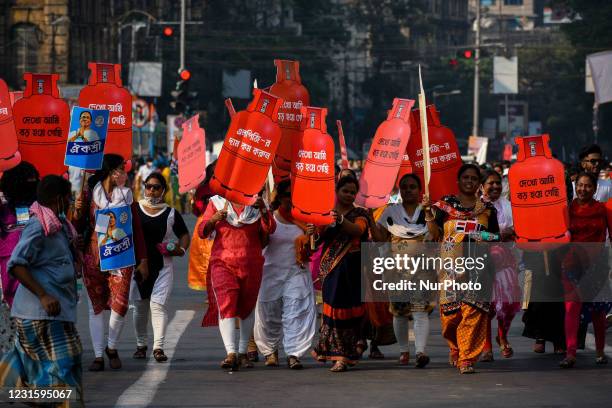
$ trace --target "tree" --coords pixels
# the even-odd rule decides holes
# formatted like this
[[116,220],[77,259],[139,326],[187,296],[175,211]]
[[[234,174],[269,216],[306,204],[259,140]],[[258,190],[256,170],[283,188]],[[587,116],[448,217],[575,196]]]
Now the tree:
[[[311,103],[317,106],[326,106],[329,89],[325,75],[330,68],[330,58],[336,45],[346,41],[347,37],[342,25],[338,20],[337,2],[329,0],[214,0],[202,2],[204,23],[198,36],[189,43],[189,63],[194,75],[193,83],[200,95],[200,105],[208,111],[207,134],[217,140],[223,137],[229,120],[223,103],[222,76],[224,70],[249,69],[261,88],[271,85],[275,80],[274,59],[291,59],[300,61],[302,79],[311,93]],[[249,100],[234,100],[237,111],[244,108]]]

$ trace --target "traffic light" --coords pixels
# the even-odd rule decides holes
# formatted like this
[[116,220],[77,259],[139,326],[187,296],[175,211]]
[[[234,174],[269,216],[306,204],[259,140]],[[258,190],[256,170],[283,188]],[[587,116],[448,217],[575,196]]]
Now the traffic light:
[[195,106],[197,100],[198,92],[189,92],[189,80],[191,77],[191,72],[185,69],[179,72],[179,76],[176,85],[175,90],[171,91],[172,100],[170,103],[170,107],[178,113],[185,113],[187,116]]
[[473,51],[471,49],[467,49],[463,51],[463,55],[465,59],[471,59],[473,55]]
[[449,61],[449,66],[454,69],[457,68],[458,64],[458,60],[455,58],[450,58]]
[[180,78],[184,81],[189,81],[190,77],[191,79],[191,74],[189,70],[185,69],[184,69],[179,72],[179,74]]
[[166,38],[170,38],[172,37],[174,33],[174,29],[170,26],[165,26],[162,31],[163,36]]

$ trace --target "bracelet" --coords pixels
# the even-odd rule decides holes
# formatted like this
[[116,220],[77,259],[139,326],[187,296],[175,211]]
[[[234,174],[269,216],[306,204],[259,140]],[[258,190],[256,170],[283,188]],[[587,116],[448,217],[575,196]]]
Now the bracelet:
[[435,221],[435,217],[430,217],[432,218],[425,217],[425,221],[428,222]]
[[338,225],[341,225],[344,221],[344,215],[340,215],[339,220],[337,222]]
[[185,248],[184,248],[181,246],[177,247],[181,250],[182,250],[182,252],[181,256],[186,254],[186,252]]

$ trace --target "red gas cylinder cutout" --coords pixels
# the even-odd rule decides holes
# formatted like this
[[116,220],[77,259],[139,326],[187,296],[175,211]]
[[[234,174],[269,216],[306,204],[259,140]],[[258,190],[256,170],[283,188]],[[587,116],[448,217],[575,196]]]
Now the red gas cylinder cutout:
[[271,87],[269,92],[283,99],[283,103],[278,112],[278,123],[281,129],[282,136],[274,161],[273,172],[275,180],[279,181],[288,177],[291,170],[292,155],[295,149],[292,146],[300,141],[302,135],[300,129],[302,117],[301,108],[310,105],[310,98],[308,90],[302,84],[299,69],[299,61],[275,60],[274,63],[277,69],[276,81]]
[[331,211],[334,205],[335,195],[334,156],[334,141],[327,132],[325,120],[327,113],[327,109],[314,107],[303,107],[301,129],[303,133],[302,140],[297,143],[295,156],[291,171],[292,187],[292,214],[296,219],[306,223],[311,223],[317,225],[326,225],[333,222]]
[[380,124],[374,137],[360,180],[360,188],[356,198],[356,203],[361,206],[369,208],[378,208],[387,204],[397,176],[407,146],[411,137],[411,130],[410,115],[411,109],[415,102],[413,100],[394,98],[392,109],[388,111],[388,118]]
[[[452,130],[440,124],[439,114],[434,105],[430,105],[426,107],[429,142],[431,175],[429,186],[429,194],[432,202],[439,200],[445,195],[458,194],[457,178],[458,171],[462,164],[461,156]],[[414,109],[411,116],[411,123],[413,127],[413,135],[410,139],[407,150],[414,172],[419,178],[424,187],[424,175],[421,128],[419,109]]]
[[264,184],[281,137],[281,132],[277,122],[278,110],[283,100],[260,89],[253,89],[254,98],[245,111],[239,112],[233,116],[221,150],[210,186],[214,192],[237,204],[252,205],[255,201]]
[[120,155],[126,160],[132,159],[132,97],[128,90],[122,87],[121,74],[121,65],[116,64],[91,62],[87,65],[91,71],[88,84],[80,92],[78,102],[79,106],[94,109],[106,109],[110,111],[108,132],[105,147],[105,154],[112,153]]
[[69,106],[64,100],[60,98],[57,83],[59,79],[59,74],[43,74],[25,73],[24,77],[26,85],[23,97],[14,103],[13,110],[20,153],[23,161],[29,162],[36,167],[41,177],[50,174],[62,175],[67,170],[64,161],[66,145],[70,116]]
[[[515,142],[518,146],[517,162],[511,166],[508,176],[510,187],[510,197],[512,208],[514,227],[518,243],[541,242],[562,243],[570,241],[569,228],[569,219],[565,181],[565,173],[563,164],[552,156],[549,146],[549,134],[515,138]],[[538,221],[545,220],[547,222],[533,222]]]
[[7,84],[0,78],[0,166],[0,173],[14,167],[20,163],[21,159],[21,155],[18,149],[18,142],[16,133],[11,99]]

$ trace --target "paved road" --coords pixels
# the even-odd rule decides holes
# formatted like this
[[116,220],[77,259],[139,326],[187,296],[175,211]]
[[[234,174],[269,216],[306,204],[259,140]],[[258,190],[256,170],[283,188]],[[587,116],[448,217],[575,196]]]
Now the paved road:
[[[306,356],[303,371],[290,371],[284,367],[267,368],[258,362],[254,369],[229,374],[218,367],[225,354],[217,328],[202,328],[200,324],[205,308],[203,292],[192,291],[186,286],[187,259],[179,259],[176,265],[174,289],[169,303],[170,317],[166,352],[171,358],[166,364],[131,359],[135,344],[130,311],[119,347],[124,366],[121,371],[84,372],[85,399],[88,407],[260,407],[399,407],[444,406],[529,407],[612,406],[612,366],[595,366],[593,350],[579,353],[577,368],[563,371],[558,368],[559,357],[550,354],[539,355],[531,352],[531,341],[520,337],[522,325],[518,316],[511,330],[511,339],[516,355],[511,359],[502,359],[496,353],[496,362],[478,365],[476,375],[462,376],[447,364],[447,348],[440,335],[439,319],[434,319],[428,349],[432,362],[428,368],[421,370],[396,365],[399,354],[396,346],[382,347],[388,359],[381,361],[364,361],[347,373],[339,374],[330,373],[325,366]],[[84,347],[84,369],[93,357],[88,328],[86,303],[79,304],[79,327]],[[187,216],[188,226],[193,227],[195,219]]]

